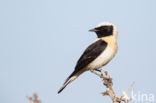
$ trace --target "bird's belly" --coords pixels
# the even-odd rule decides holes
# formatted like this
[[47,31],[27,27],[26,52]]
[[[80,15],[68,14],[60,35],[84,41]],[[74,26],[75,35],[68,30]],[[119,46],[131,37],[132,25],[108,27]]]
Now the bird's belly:
[[113,48],[107,47],[98,57],[87,66],[87,69],[91,69],[92,70],[97,69],[103,66],[109,62],[114,56],[117,50],[117,48]]

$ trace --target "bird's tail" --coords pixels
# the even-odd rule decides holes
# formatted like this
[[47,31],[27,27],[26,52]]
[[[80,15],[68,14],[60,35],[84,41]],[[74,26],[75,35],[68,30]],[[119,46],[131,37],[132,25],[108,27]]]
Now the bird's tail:
[[77,78],[84,70],[82,72],[82,70],[78,72],[75,71],[68,77],[63,85],[58,91],[59,94],[66,86]]

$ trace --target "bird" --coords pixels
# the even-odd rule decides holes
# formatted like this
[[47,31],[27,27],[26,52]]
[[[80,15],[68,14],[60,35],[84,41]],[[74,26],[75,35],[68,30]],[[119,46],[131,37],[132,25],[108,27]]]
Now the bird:
[[97,36],[97,37],[93,42],[93,43],[88,46],[84,51],[82,55],[80,57],[76,64],[75,69],[71,74],[66,80],[61,88],[58,90],[58,94],[70,83],[73,81],[79,76],[83,73],[89,70],[94,73],[95,70],[98,70],[109,62],[114,57],[116,53],[118,48],[117,44],[117,40],[118,32],[116,26],[110,22],[103,22],[99,24],[94,28],[89,30],[91,32],[95,32]]

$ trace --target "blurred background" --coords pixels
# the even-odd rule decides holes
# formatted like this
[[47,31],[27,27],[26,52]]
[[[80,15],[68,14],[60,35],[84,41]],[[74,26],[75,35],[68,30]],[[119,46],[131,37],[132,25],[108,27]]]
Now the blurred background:
[[[132,89],[127,95],[131,97],[132,93],[137,94],[136,98],[140,97],[137,95],[147,94],[149,100],[150,94],[154,96],[156,95],[156,85],[155,81],[156,75],[156,20],[156,0],[93,0],[63,0],[1,0],[0,3],[0,103],[27,103],[26,96],[31,96],[36,92],[43,103],[62,103],[60,102],[69,103],[81,103],[88,102],[93,103],[112,102],[108,96],[103,97],[100,93],[106,90],[102,80],[93,74],[89,72],[83,74],[66,88],[60,95],[56,93],[65,80],[74,69],[75,64],[84,50],[96,37],[95,33],[88,32],[88,30],[94,27],[101,22],[106,21],[114,23],[117,27],[119,32],[118,41],[119,50],[116,56],[109,64],[102,68],[103,70],[108,71],[109,75],[113,78],[113,87],[117,95],[120,96],[124,90],[128,88],[131,83],[135,80],[135,84]],[[134,101],[130,103],[152,103],[156,100],[150,101],[142,100],[144,101]]]

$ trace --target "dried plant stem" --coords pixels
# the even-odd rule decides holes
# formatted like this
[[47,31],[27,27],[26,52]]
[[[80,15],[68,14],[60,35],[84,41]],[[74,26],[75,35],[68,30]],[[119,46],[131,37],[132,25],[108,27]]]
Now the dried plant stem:
[[90,71],[95,74],[101,78],[103,78],[104,82],[103,84],[106,86],[106,91],[101,93],[101,94],[105,96],[106,95],[110,97],[112,99],[113,103],[121,103],[122,101],[126,103],[127,103],[132,100],[130,99],[132,98],[124,98],[124,97],[127,93],[132,87],[134,83],[134,82],[130,85],[128,89],[119,97],[116,96],[114,90],[113,91],[112,86],[113,82],[112,84],[112,78],[107,75],[107,71],[100,70],[100,73],[102,74],[98,74],[98,73],[94,71]]
[[39,101],[38,98],[38,97],[36,93],[33,94],[33,99],[32,97],[28,97],[28,95],[26,98],[28,102],[29,103],[41,103],[40,99]]

